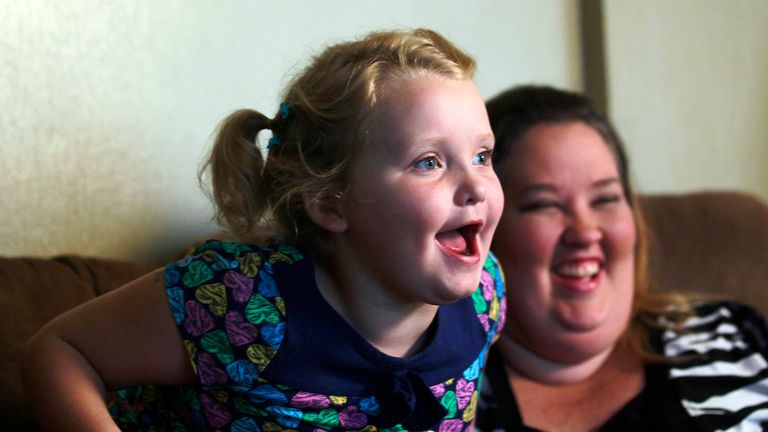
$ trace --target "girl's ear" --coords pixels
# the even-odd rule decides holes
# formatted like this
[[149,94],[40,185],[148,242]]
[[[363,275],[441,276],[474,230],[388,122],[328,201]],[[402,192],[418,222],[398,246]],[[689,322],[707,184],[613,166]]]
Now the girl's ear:
[[338,207],[341,199],[339,195],[325,192],[315,193],[306,190],[303,194],[303,199],[306,212],[312,221],[319,226],[333,233],[342,233],[346,231],[348,227],[346,219]]

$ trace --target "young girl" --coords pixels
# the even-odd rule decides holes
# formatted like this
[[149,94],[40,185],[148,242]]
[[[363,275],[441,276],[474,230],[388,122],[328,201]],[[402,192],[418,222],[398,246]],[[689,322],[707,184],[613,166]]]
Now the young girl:
[[[223,122],[208,162],[219,219],[247,243],[210,241],[198,247],[192,255],[60,316],[33,338],[27,351],[25,374],[40,424],[49,429],[99,431],[129,429],[268,431],[283,430],[466,430],[473,421],[481,366],[504,317],[501,274],[488,249],[503,206],[502,190],[489,162],[494,142],[482,98],[471,80],[475,62],[435,32],[421,29],[410,32],[383,32],[326,48],[289,86],[274,119],[250,110],[237,111]],[[256,137],[264,128],[272,131],[265,157],[257,147]],[[107,391],[121,388],[108,410]]]

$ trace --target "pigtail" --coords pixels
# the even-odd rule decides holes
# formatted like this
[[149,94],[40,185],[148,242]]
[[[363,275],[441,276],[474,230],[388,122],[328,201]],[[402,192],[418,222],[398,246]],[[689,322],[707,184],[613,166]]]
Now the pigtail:
[[262,173],[264,165],[264,157],[258,147],[256,139],[259,132],[270,127],[271,121],[264,115],[254,110],[242,109],[231,114],[221,122],[212,150],[206,162],[200,170],[201,180],[204,173],[209,170],[211,190],[209,192],[216,206],[215,215],[217,222],[229,228],[240,239],[252,239],[258,225],[268,210],[268,196]]
[[[418,29],[404,32],[374,32],[360,40],[331,46],[317,56],[285,89],[283,102],[272,120],[253,110],[236,111],[221,123],[213,149],[200,172],[210,176],[211,191],[207,191],[216,207],[216,220],[240,240],[257,244],[274,239],[307,249],[317,259],[328,259],[333,251],[332,233],[316,223],[307,213],[307,198],[328,196],[334,203],[342,201],[349,184],[352,161],[367,142],[368,130],[373,121],[373,111],[378,101],[397,81],[428,73],[451,79],[470,78],[474,70],[474,60],[456,48],[438,34],[427,30]],[[256,143],[256,137],[264,128],[273,131],[263,155]]]

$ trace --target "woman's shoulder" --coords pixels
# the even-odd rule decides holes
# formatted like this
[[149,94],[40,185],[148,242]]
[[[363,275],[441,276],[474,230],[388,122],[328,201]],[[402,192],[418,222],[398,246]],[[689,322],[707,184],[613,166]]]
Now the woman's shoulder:
[[[667,326],[662,335],[662,339],[664,346],[664,354],[668,356],[679,356],[689,352],[705,353],[711,349],[716,351],[724,348],[723,343],[729,341],[739,348],[747,348],[762,351],[768,351],[768,324],[765,317],[755,309],[745,304],[735,301],[716,301],[714,302],[701,302],[693,304],[691,315],[685,319],[677,326]],[[704,342],[712,341],[711,345]]]
[[664,332],[664,354],[677,360],[669,365],[669,376],[676,389],[686,411],[708,430],[736,428],[742,427],[746,430],[761,430],[761,408],[768,404],[768,396],[754,389],[768,377],[768,329],[765,318],[753,308],[735,301],[719,301],[694,304],[694,315],[685,320],[680,328],[673,330],[669,329]]
[[755,333],[765,335],[768,331],[765,316],[751,306],[737,301],[730,300],[699,302],[693,304],[691,316],[682,322],[682,328],[685,332],[700,331],[729,334],[740,333]]

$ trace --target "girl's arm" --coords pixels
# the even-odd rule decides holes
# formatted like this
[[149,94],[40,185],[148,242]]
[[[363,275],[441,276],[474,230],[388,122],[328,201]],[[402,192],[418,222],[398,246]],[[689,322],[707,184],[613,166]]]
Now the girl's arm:
[[51,321],[28,342],[22,362],[26,393],[40,426],[45,430],[109,431],[118,429],[106,409],[105,394],[107,390],[138,384],[179,384],[194,381],[194,373],[182,341],[172,317],[163,281],[163,269],[158,269],[112,292],[96,298],[69,311]]

